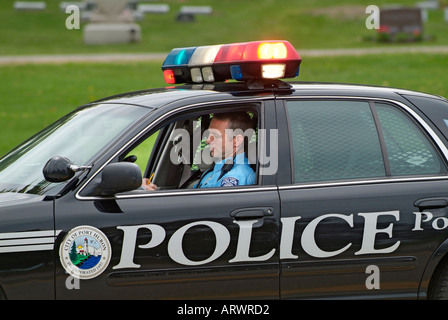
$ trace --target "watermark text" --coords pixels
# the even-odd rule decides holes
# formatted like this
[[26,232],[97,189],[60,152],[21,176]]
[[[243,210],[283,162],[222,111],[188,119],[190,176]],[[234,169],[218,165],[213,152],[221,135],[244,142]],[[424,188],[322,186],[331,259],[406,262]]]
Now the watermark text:
[[66,8],[65,12],[66,14],[70,14],[67,18],[65,22],[65,25],[68,30],[79,29],[80,29],[80,10],[78,6],[76,5],[68,5]]
[[370,5],[366,7],[365,13],[369,15],[366,20],[365,24],[366,28],[370,30],[374,29],[378,30],[380,27],[380,10],[378,6],[374,5]]

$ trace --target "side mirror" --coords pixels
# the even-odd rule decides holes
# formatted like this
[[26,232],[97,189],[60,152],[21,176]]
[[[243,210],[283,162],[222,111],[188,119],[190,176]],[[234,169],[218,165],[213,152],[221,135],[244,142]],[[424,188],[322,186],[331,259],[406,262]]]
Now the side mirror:
[[77,166],[72,163],[68,158],[57,156],[50,159],[46,164],[43,169],[43,174],[45,179],[50,182],[63,182],[68,180],[72,178],[77,171],[82,171],[87,170],[91,168],[91,166]]
[[141,171],[138,165],[134,163],[128,162],[119,162],[117,163],[112,163],[106,166],[102,171],[102,177],[101,181],[100,188],[101,195],[112,195],[116,193],[124,192],[134,190],[138,188],[142,185],[142,176]]

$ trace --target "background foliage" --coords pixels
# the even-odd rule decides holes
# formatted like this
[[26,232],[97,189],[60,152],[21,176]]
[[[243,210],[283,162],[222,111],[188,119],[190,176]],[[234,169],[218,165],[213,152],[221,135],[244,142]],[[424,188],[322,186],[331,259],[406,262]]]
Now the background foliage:
[[[142,42],[133,44],[90,46],[83,43],[82,30],[67,30],[64,25],[68,15],[61,11],[57,0],[46,0],[48,8],[41,12],[20,12],[13,9],[13,0],[1,0],[0,5],[0,56],[21,56],[51,54],[143,53],[147,52],[164,53],[175,47],[215,44],[266,39],[287,39],[299,50],[323,49],[358,48],[391,48],[441,46],[448,46],[448,23],[443,21],[443,11],[429,11],[429,19],[424,28],[426,41],[414,43],[378,43],[371,40],[376,31],[365,28],[366,6],[371,4],[371,0],[243,0],[173,0],[159,1],[170,5],[170,13],[161,15],[149,14],[140,23],[142,30]],[[0,64],[0,131],[2,135],[0,142],[0,154],[5,154],[11,148],[71,110],[90,101],[122,92],[164,86],[160,65],[163,61],[146,61],[148,62],[36,64]],[[355,83],[399,87],[448,96],[448,59],[446,54],[414,53],[386,53],[355,56],[334,56],[330,55],[323,56],[301,55],[303,59],[301,73],[298,80]],[[210,16],[198,16],[194,23],[178,23],[175,18],[181,5],[211,5],[214,13]],[[414,5],[415,1],[403,0],[393,0],[393,4]],[[389,5],[389,1],[375,1],[379,7]]]

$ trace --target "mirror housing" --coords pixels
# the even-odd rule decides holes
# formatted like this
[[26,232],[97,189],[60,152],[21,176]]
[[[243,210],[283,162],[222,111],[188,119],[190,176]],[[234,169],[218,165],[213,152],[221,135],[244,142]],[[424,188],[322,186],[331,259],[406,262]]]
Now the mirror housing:
[[106,166],[102,171],[102,176],[100,186],[100,193],[107,196],[122,192],[132,191],[138,188],[142,185],[142,176],[141,171],[138,165],[134,163],[130,162],[119,162],[117,163],[112,163]]
[[92,168],[92,166],[79,166],[75,165],[67,158],[59,156],[55,156],[49,160],[46,164],[43,169],[43,174],[45,179],[50,182],[63,182],[68,180],[72,178],[76,172],[81,171],[85,171]]
[[73,164],[68,158],[57,156],[50,159],[46,164],[43,169],[43,174],[45,179],[50,182],[62,182],[66,181],[70,179],[74,176],[75,172],[70,168]]
[[[127,161],[125,162],[111,163],[102,170],[101,177],[101,182],[97,183],[92,194],[109,196],[117,193],[131,191],[139,188],[142,184],[142,176],[141,171],[137,164]],[[50,182],[62,182],[70,180],[74,176],[76,172],[88,170],[92,166],[75,166],[68,158],[57,156],[50,159],[43,168],[43,174],[46,180]]]

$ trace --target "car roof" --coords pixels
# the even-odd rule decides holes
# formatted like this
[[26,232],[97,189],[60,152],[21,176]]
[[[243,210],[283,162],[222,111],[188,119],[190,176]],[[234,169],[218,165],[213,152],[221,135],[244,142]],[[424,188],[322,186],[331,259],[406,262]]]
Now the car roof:
[[437,98],[446,99],[442,97],[432,94],[417,91],[406,89],[373,85],[342,83],[313,82],[290,82],[295,90],[314,90],[339,91],[369,92],[374,93],[380,95],[393,93],[404,94],[408,94],[424,96],[433,98]]
[[337,83],[315,82],[282,82],[290,85],[290,87],[277,88],[275,85],[267,85],[263,88],[251,88],[244,82],[228,82],[224,83],[198,84],[200,85],[191,84],[144,90],[124,93],[108,97],[92,102],[93,104],[102,103],[117,103],[138,105],[150,108],[159,108],[169,103],[184,99],[199,97],[207,99],[206,96],[221,94],[226,94],[235,96],[246,97],[264,95],[270,94],[280,96],[319,96],[324,97],[336,96],[359,97],[382,98],[392,98],[398,95],[412,95],[435,99],[446,100],[444,97],[410,90],[369,85]]

